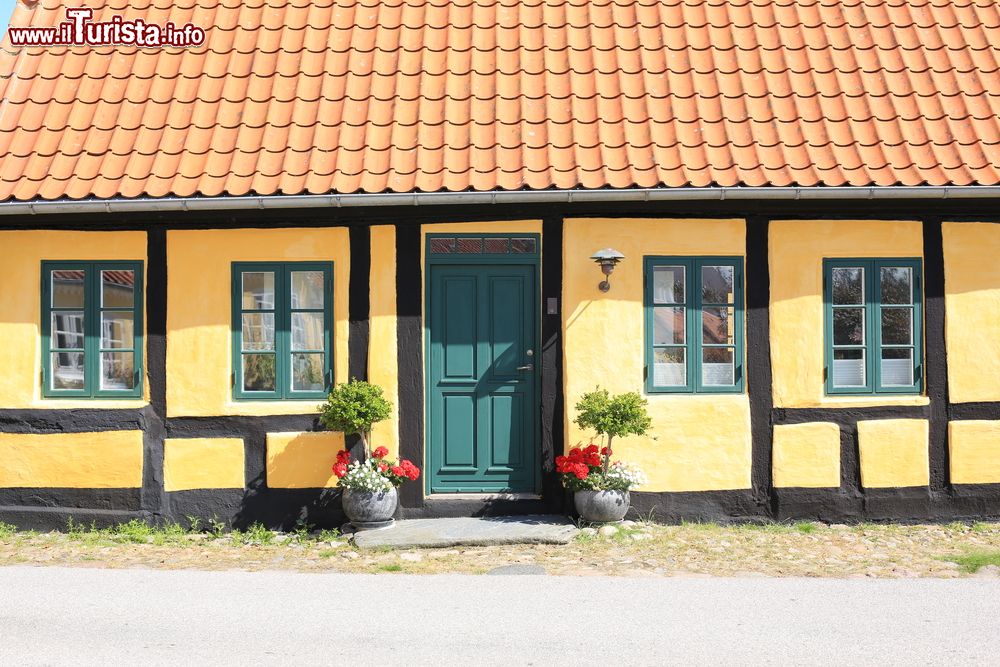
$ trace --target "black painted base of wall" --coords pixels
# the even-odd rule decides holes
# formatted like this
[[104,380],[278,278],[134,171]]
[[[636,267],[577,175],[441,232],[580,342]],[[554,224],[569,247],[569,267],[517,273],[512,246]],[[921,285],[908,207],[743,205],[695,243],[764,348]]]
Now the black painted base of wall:
[[769,516],[766,500],[759,497],[750,489],[743,490],[692,492],[632,492],[629,519],[647,519],[665,523],[679,523],[683,521],[731,523],[766,520]]
[[50,531],[66,531],[70,525],[70,521],[86,527],[105,528],[128,522],[134,519],[151,521],[152,517],[147,512],[135,511],[126,511],[71,507],[0,506],[0,522],[11,524],[23,530]]
[[188,526],[192,518],[198,518],[204,527],[212,520],[221,521],[232,527],[243,529],[255,523],[260,523],[271,529],[288,531],[303,526],[318,529],[340,528],[346,520],[341,507],[340,491],[335,489],[205,489],[172,492],[168,494],[166,518]]
[[929,523],[960,520],[983,520],[1000,519],[1000,485],[978,485],[974,487],[955,487],[952,493],[936,493],[925,487],[878,489],[867,489],[862,493],[832,489],[783,488],[774,490],[774,519],[779,521],[794,520],[814,520],[832,523],[854,523],[862,521],[910,523]]
[[[317,529],[339,528],[346,522],[338,489],[212,489],[169,492],[163,514],[139,510],[138,489],[0,489],[0,520],[23,529],[44,530],[65,530],[71,521],[88,526],[108,527],[137,518],[155,523],[176,522],[186,526],[196,517],[205,528],[214,520],[242,529],[258,522],[271,529],[288,531],[304,525]],[[934,493],[927,487],[867,490],[863,493],[833,489],[787,488],[774,489],[771,498],[762,498],[751,490],[659,493],[632,492],[629,518],[678,524],[682,521],[728,523],[811,520],[830,523],[885,522],[911,523],[986,520],[1000,520],[1000,484],[955,487],[952,493]],[[468,499],[428,498],[421,508],[398,508],[398,519],[532,515],[551,514],[573,516],[572,494],[562,493],[557,497],[530,499]]]
[[0,506],[29,508],[36,507],[103,510],[125,512],[136,512],[141,509],[140,502],[141,489],[137,488],[26,488],[0,488]]

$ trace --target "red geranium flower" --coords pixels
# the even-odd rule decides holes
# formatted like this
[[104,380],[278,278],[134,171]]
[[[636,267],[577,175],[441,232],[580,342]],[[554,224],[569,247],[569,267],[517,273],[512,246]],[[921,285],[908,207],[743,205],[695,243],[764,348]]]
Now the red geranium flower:
[[350,462],[350,454],[345,450],[340,450],[336,455],[336,460],[338,463],[342,463],[346,464]]
[[341,462],[337,462],[332,469],[334,473],[337,478],[343,478],[346,474],[348,469],[347,464]]
[[608,456],[612,455],[612,451],[610,447],[603,447],[600,452],[602,456]]
[[391,469],[392,474],[399,477],[405,477],[404,470],[399,466],[392,466]]
[[389,466],[385,463],[383,462],[379,462],[378,465],[378,469],[380,472],[384,472],[388,470]]
[[373,458],[383,458],[388,455],[388,450],[385,446],[380,446],[373,451]]

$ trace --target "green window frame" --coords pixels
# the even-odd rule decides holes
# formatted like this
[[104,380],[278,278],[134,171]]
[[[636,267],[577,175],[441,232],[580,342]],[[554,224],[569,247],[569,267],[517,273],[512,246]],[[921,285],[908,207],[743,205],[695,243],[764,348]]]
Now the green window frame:
[[743,258],[735,256],[682,257],[678,256],[646,256],[644,260],[644,286],[645,386],[647,393],[742,393],[744,386],[744,279]]
[[143,263],[139,261],[46,261],[41,266],[42,395],[46,398],[140,398],[143,394]]
[[[236,400],[288,400],[325,398],[331,389],[333,377],[333,262],[240,262],[232,264],[232,329],[233,395]],[[254,274],[248,287],[244,290],[244,274]],[[314,273],[321,273],[321,293],[316,292],[318,285]]]
[[920,394],[923,388],[922,261],[918,258],[839,258],[823,260],[824,299],[824,375],[825,391],[827,395],[862,394]]

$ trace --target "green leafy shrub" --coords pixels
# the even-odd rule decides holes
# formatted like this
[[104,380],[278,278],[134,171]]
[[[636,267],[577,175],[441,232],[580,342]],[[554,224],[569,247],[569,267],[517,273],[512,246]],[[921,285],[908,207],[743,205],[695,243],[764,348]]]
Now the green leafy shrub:
[[636,392],[629,392],[613,396],[605,389],[598,389],[583,395],[575,407],[578,412],[575,423],[582,428],[594,430],[598,435],[606,438],[605,444],[609,449],[613,438],[631,435],[645,435],[652,423],[646,409],[647,401]]
[[370,438],[373,425],[390,417],[392,409],[392,403],[384,397],[381,387],[357,379],[337,385],[331,392],[326,403],[320,406],[320,421],[326,429],[342,432],[346,435],[359,434],[366,457],[370,455]]

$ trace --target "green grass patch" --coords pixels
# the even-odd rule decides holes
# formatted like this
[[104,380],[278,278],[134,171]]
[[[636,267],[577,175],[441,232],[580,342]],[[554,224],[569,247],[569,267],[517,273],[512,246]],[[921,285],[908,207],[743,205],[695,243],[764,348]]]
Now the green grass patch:
[[0,522],[0,539],[9,539],[13,537],[17,532],[16,526],[2,522]]
[[794,529],[799,532],[805,534],[810,534],[815,533],[818,528],[817,524],[812,522],[805,521],[794,524]]
[[983,567],[991,565],[1000,567],[1000,550],[995,550],[991,551],[976,551],[961,555],[948,556],[943,559],[959,565],[961,571],[968,573],[974,573]]
[[322,542],[330,542],[338,540],[340,538],[341,534],[338,529],[322,529],[316,537],[317,541]]
[[379,570],[385,572],[401,572],[403,569],[402,565],[396,564],[387,564],[379,566]]
[[276,536],[275,532],[268,529],[261,523],[256,522],[243,531],[237,529],[233,529],[230,535],[233,542],[245,545],[250,545],[267,546],[273,543]]

